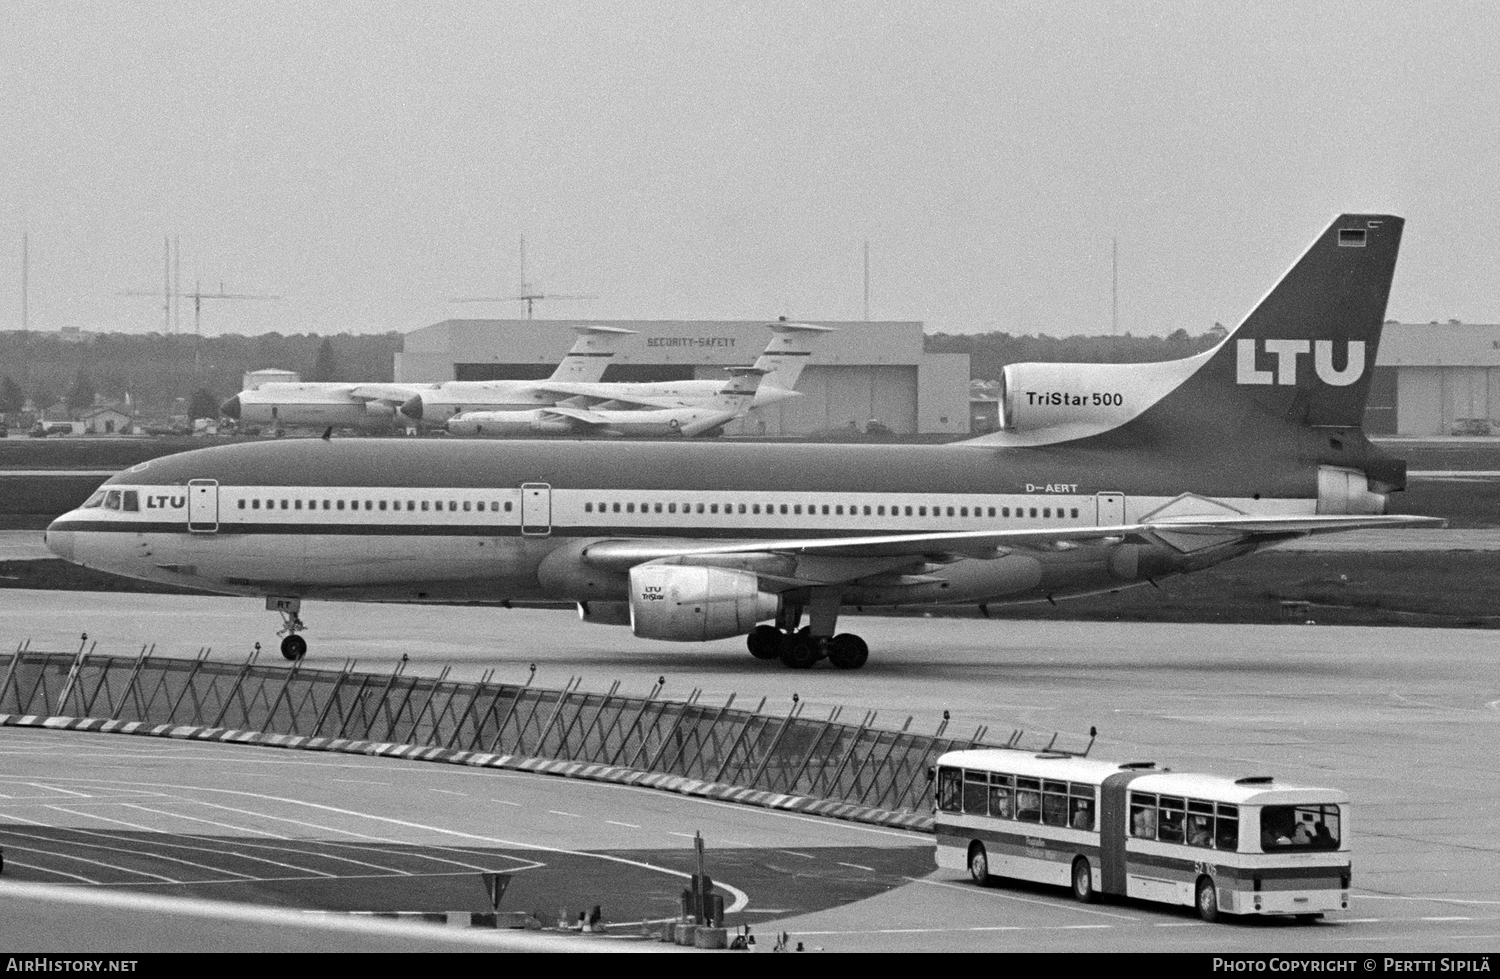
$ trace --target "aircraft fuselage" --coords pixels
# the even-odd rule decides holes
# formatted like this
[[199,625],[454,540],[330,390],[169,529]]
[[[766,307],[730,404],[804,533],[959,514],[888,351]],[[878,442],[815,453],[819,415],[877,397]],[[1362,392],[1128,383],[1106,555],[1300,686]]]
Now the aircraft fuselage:
[[[775,540],[928,532],[1106,527],[1132,523],[1189,495],[1248,514],[1307,515],[1318,510],[1316,473],[1303,466],[1207,467],[1190,474],[1165,457],[1157,468],[1078,448],[1000,451],[964,446],[869,446],[685,443],[591,444],[585,460],[577,442],[474,442],[310,439],[200,450],[150,462],[113,478],[101,489],[118,495],[118,506],[74,510],[48,529],[48,546],[74,561],[114,573],[227,593],[414,602],[624,601],[625,570],[589,565],[581,555],[591,542],[622,539]],[[1107,541],[980,560],[935,552],[914,580],[907,559],[843,589],[846,604],[875,605],[1038,598],[1114,588],[1244,553],[1240,545],[1185,553],[1169,546]]]

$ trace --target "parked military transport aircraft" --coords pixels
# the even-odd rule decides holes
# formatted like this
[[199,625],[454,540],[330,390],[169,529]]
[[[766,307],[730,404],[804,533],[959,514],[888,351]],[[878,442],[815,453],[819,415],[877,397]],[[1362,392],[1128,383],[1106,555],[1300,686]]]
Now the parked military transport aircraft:
[[449,418],[445,428],[452,435],[485,437],[522,437],[540,434],[574,434],[656,438],[675,436],[694,437],[720,433],[725,425],[742,417],[750,410],[765,372],[756,368],[728,368],[732,376],[713,398],[692,406],[651,408],[635,405],[622,409],[615,400],[588,405],[586,399],[573,399],[544,408],[515,411],[471,411]]
[[1047,600],[1116,589],[1210,566],[1288,538],[1327,531],[1440,523],[1429,518],[1383,516],[1388,494],[1404,488],[1405,464],[1373,448],[1360,427],[1403,225],[1398,217],[1350,213],[1337,218],[1225,342],[1204,355],[1139,368],[1034,365],[1025,390],[1012,392],[1012,430],[946,446],[666,442],[311,439],[217,447],[154,460],[115,476],[80,508],[57,519],[46,532],[47,546],[67,560],[111,572],[225,593],[261,596],[285,619],[284,656],[303,656],[301,599],[574,604],[585,621],[631,626],[638,637],[696,642],[747,634],[751,654],[802,669],[826,656],[837,668],[858,668],[869,655],[864,640],[835,628],[841,608]]
[[[435,383],[276,382],[240,392],[222,403],[221,414],[245,424],[269,425],[279,428],[324,428],[328,426],[384,431],[410,423],[397,413],[400,406],[422,392],[438,390],[442,385]],[[582,325],[574,328],[579,336],[547,381],[486,381],[452,382],[468,390],[492,392],[490,396],[517,397],[517,392],[532,392],[545,383],[586,383],[600,380],[621,337],[634,334],[633,330],[601,325]]]
[[[695,379],[682,381],[650,382],[539,383],[521,393],[464,382],[449,382],[415,396],[401,406],[401,413],[414,420],[439,427],[455,416],[473,411],[516,411],[560,403],[577,408],[609,406],[613,410],[655,409],[712,405],[726,391],[727,381],[712,379]],[[795,387],[818,334],[834,331],[833,327],[789,322],[784,319],[768,325],[774,336],[752,367],[765,376],[750,407],[761,407],[796,396]]]

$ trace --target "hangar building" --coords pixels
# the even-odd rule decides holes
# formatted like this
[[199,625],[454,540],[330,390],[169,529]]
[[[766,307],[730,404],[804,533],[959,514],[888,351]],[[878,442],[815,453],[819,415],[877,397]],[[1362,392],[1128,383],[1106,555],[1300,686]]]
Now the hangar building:
[[[806,321],[836,329],[814,340],[813,352],[795,388],[802,396],[758,409],[726,429],[727,434],[794,435],[866,427],[874,420],[898,434],[932,433],[959,434],[969,431],[969,356],[924,353],[922,323],[906,321]],[[603,325],[636,331],[619,343],[603,381],[663,381],[699,378],[728,379],[720,368],[751,365],[773,337],[765,321],[446,320],[408,333],[395,361],[394,381],[424,383],[452,380],[539,379],[548,377],[575,340],[574,326]]]
[[1388,323],[1384,327],[1366,414],[1366,431],[1373,435],[1429,436],[1500,434],[1500,325],[1449,323],[1412,324]]

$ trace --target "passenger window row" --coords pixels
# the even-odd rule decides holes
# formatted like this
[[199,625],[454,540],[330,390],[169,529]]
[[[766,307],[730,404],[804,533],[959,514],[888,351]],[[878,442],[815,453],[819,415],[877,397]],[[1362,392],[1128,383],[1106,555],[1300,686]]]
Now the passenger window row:
[[324,498],[320,500],[309,500],[277,498],[243,498],[236,501],[239,510],[288,510],[359,511],[454,512],[513,512],[513,502],[485,501],[446,501]]
[[939,806],[942,810],[1021,822],[1087,830],[1095,829],[1096,787],[1089,784],[972,770],[944,769],[940,771]]
[[1239,830],[1239,806],[1231,804],[1144,793],[1130,792],[1130,835],[1134,838],[1230,851],[1238,850]]
[[[894,516],[981,518],[1012,518],[1012,507],[896,505],[865,505],[761,503],[707,503],[639,501],[584,502],[584,513],[668,513],[777,515],[874,516]],[[1015,507],[1014,518],[1030,517],[1044,519],[1079,519],[1079,508],[1049,507]]]

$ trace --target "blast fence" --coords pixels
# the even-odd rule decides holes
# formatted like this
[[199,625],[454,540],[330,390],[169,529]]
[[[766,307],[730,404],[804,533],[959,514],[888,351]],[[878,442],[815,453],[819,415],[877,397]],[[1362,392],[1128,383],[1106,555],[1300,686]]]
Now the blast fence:
[[854,725],[840,721],[841,707],[822,720],[804,716],[802,703],[794,703],[786,713],[767,713],[764,699],[752,710],[735,707],[733,694],[719,707],[700,703],[697,689],[684,699],[664,699],[660,683],[644,697],[620,695],[618,681],[605,693],[582,691],[576,679],[560,690],[493,681],[493,670],[477,681],[406,675],[403,664],[388,674],[281,664],[259,665],[254,654],[239,664],[211,660],[207,649],[192,659],[159,657],[146,647],[135,657],[99,654],[85,643],[74,653],[36,651],[26,644],[0,659],[0,714],[101,719],[400,744],[601,764],[893,811],[918,811],[927,808],[929,769],[941,753],[960,748],[993,747],[1058,751],[1057,738],[1030,740],[1019,729],[1002,741],[991,741],[984,726],[967,739],[948,735],[946,718],[930,736],[912,731],[910,716],[899,730],[875,727],[873,712]]

